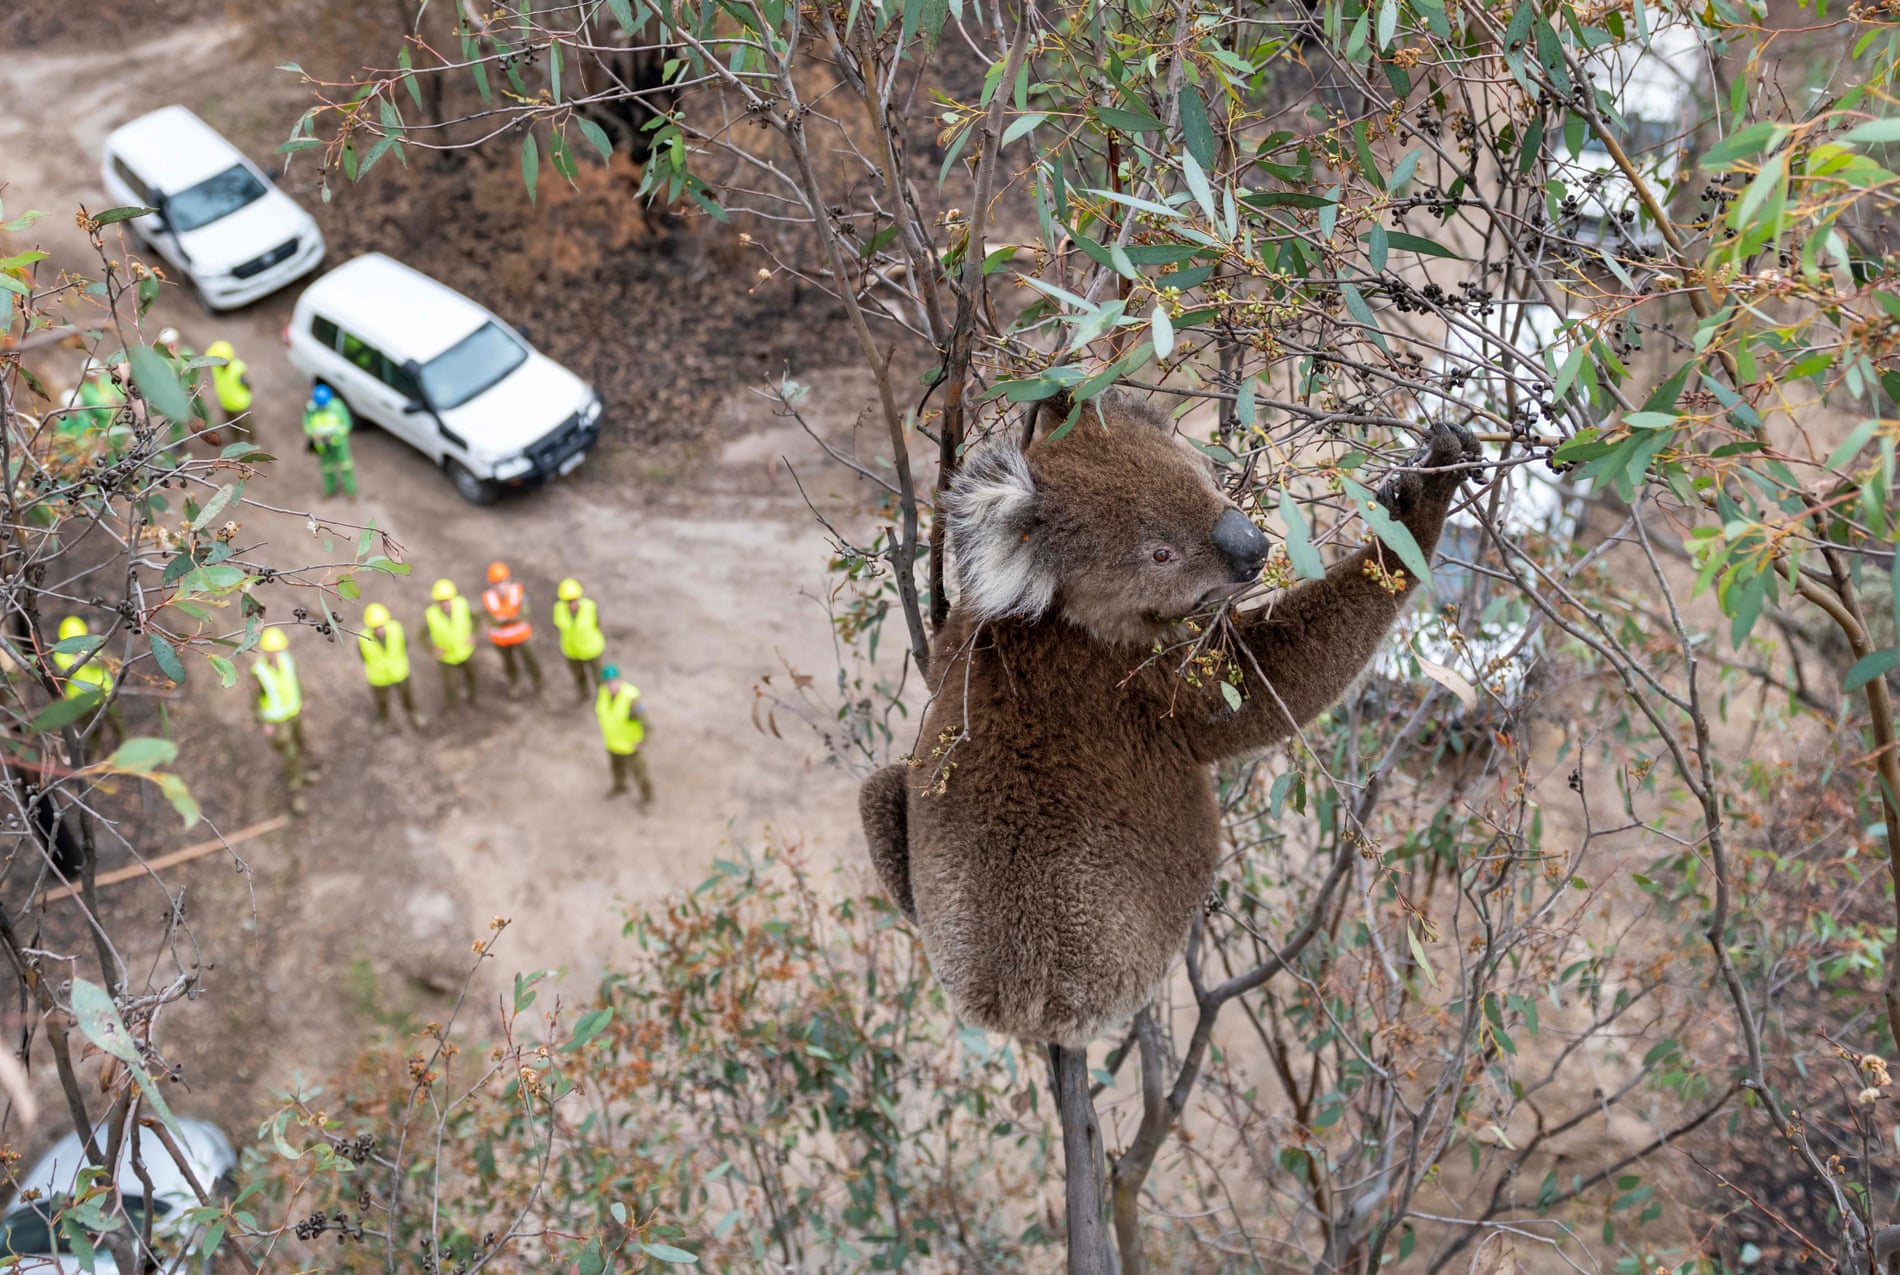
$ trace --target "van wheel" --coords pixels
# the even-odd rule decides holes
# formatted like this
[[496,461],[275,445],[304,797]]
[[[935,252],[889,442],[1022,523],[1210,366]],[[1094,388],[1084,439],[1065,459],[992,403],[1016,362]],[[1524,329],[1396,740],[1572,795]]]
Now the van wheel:
[[470,503],[479,506],[492,505],[499,498],[500,490],[496,483],[476,477],[473,473],[456,461],[451,460],[446,462],[447,471],[458,492]]

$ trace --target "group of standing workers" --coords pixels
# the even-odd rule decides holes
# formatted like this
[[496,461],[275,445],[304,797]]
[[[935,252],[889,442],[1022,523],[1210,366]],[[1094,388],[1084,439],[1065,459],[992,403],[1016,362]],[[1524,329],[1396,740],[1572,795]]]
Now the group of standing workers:
[[[652,786],[641,750],[647,731],[640,691],[612,664],[601,664],[607,647],[596,602],[570,577],[560,582],[552,618],[581,703],[591,698],[612,775],[611,798],[638,786],[643,810],[652,802]],[[285,629],[272,627],[260,633],[252,672],[258,687],[256,715],[280,758],[293,814],[305,812],[304,787],[315,779],[302,726],[303,693]],[[544,690],[542,670],[534,650],[525,589],[504,562],[491,563],[481,601],[488,642],[499,654],[510,695],[519,694],[523,681],[537,698]],[[475,616],[468,601],[447,578],[436,580],[425,615],[426,630],[441,677],[444,711],[477,703]],[[381,602],[365,606],[357,643],[378,724],[390,721],[390,700],[397,701],[414,729],[426,727],[410,684],[411,667],[405,628]],[[228,341],[214,341],[204,353],[220,363],[192,365],[200,357],[184,345],[176,329],[165,328],[156,342],[189,390],[207,367],[218,419],[206,413],[205,441],[221,446],[224,428],[248,436],[253,394],[245,365]],[[328,385],[317,383],[303,409],[302,426],[308,447],[319,461],[324,496],[358,494],[349,437],[354,424],[347,406]],[[62,419],[61,431],[75,436],[110,431],[122,407],[125,370],[88,359]],[[100,692],[110,705],[114,673],[92,642],[84,619],[70,615],[61,624],[54,659],[69,699]],[[107,724],[113,735],[124,737],[116,712],[108,709]]]
[[[611,764],[611,798],[629,792],[629,781],[639,789],[642,809],[650,805],[654,792],[641,750],[647,731],[640,691],[612,664],[601,665],[607,644],[595,602],[572,577],[561,581],[552,615],[581,703],[593,698],[597,724]],[[257,714],[281,759],[293,813],[304,812],[303,789],[312,778],[301,723],[302,693],[284,629],[268,628],[261,636],[254,671],[259,687]],[[450,579],[436,580],[423,618],[441,679],[444,712],[476,704],[478,695],[474,656],[478,646],[474,611]],[[491,563],[481,601],[489,644],[499,653],[510,696],[519,695],[524,685],[538,698],[544,691],[542,672],[533,648],[525,590],[503,562]],[[406,629],[381,603],[367,605],[357,643],[378,724],[390,721],[390,699],[396,699],[414,729],[426,727],[410,685],[411,668]]]

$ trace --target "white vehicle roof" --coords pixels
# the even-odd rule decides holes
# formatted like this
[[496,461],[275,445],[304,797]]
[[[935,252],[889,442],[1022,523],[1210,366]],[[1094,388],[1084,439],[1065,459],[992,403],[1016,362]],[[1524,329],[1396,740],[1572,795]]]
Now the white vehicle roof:
[[173,105],[149,113],[115,129],[105,140],[108,153],[122,155],[140,177],[166,194],[184,190],[245,160],[240,150],[183,105]]
[[449,287],[379,252],[357,257],[320,277],[306,289],[298,301],[298,311],[313,309],[346,327],[349,332],[395,358],[427,362],[495,318],[488,311]]

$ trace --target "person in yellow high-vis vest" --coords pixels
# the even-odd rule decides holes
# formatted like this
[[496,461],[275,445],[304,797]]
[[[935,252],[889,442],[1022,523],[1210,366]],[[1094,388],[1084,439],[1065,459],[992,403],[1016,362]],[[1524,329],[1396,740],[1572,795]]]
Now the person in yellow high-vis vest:
[[[53,654],[54,665],[66,676],[63,693],[66,698],[77,698],[94,690],[108,696],[114,687],[114,680],[100,652],[60,651],[56,649]],[[90,636],[90,630],[85,620],[74,614],[62,619],[58,629],[58,639],[62,643]]]
[[605,650],[605,638],[599,623],[597,605],[592,598],[586,597],[578,581],[571,577],[560,581],[552,619],[559,634],[561,649],[573,675],[580,701],[584,703],[597,688],[599,679],[599,660]]
[[653,789],[641,750],[646,736],[644,712],[638,688],[622,680],[617,666],[609,665],[601,670],[601,685],[595,700],[596,717],[610,761],[613,784],[608,794],[609,798],[626,793],[630,775],[639,788],[643,809],[652,803]]
[[427,724],[418,712],[409,680],[410,668],[404,625],[392,619],[387,608],[378,602],[365,607],[363,617],[365,629],[357,640],[375,709],[375,720],[378,724],[389,722],[389,702],[392,691],[399,700],[411,725],[419,731]]
[[[102,649],[86,651],[61,651],[56,648],[51,655],[55,666],[64,676],[63,697],[76,699],[94,692],[98,693],[105,708],[104,728],[114,748],[126,738],[117,707],[111,701],[116,681]],[[90,637],[90,628],[84,619],[70,614],[62,620],[57,631],[59,644],[81,645],[71,640]]]
[[273,747],[280,755],[292,813],[299,816],[305,812],[304,788],[309,779],[305,741],[301,720],[302,694],[294,661],[289,653],[287,635],[279,627],[264,630],[258,641],[260,656],[251,669],[259,684],[256,712]]
[[[237,357],[233,347],[228,341],[218,340],[207,347],[206,356],[225,360],[222,365],[213,365],[210,369],[214,392],[224,424],[232,426],[233,432],[246,437],[252,432],[245,419],[253,404],[253,393],[247,374],[247,365]],[[207,430],[205,436],[212,445],[222,445],[223,437],[219,430]]]
[[432,601],[424,616],[441,677],[445,712],[454,709],[458,681],[470,707],[478,702],[474,661],[475,643],[473,617],[467,599],[460,595],[452,582],[445,578],[436,581],[431,590]]

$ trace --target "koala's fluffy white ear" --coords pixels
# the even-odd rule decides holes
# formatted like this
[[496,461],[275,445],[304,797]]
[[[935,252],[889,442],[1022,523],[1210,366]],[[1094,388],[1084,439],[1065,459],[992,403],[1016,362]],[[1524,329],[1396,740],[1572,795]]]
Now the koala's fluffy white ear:
[[1052,604],[1058,583],[1054,570],[1043,561],[1037,536],[1039,495],[1026,459],[1012,439],[1001,438],[969,451],[944,498],[943,510],[959,593],[958,601],[977,623],[1008,617],[1039,618]]

